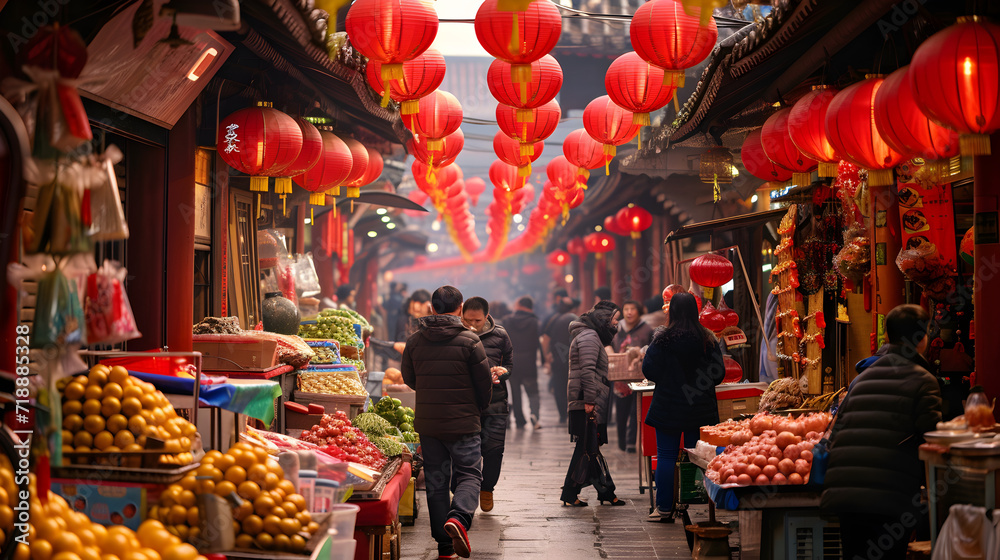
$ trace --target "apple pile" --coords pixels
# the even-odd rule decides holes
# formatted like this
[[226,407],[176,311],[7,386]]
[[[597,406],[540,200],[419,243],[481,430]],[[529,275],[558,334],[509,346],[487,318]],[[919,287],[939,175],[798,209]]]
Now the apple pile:
[[759,414],[749,421],[746,429],[733,433],[730,438],[730,445],[709,463],[706,476],[716,484],[757,485],[798,485],[806,483],[812,466],[813,447],[822,437],[830,421],[829,413],[812,413],[796,419],[792,419],[766,414]]

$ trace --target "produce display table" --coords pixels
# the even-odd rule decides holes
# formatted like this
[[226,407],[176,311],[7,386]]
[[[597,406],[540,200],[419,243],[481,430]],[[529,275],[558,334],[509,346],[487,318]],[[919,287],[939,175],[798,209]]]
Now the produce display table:
[[386,485],[379,499],[350,502],[360,507],[355,526],[355,539],[357,543],[355,551],[355,560],[376,560],[382,558],[383,552],[388,547],[389,557],[394,560],[400,558],[400,524],[398,520],[398,512],[400,500],[406,490],[411,478],[411,465],[404,461],[399,469]]
[[[966,456],[955,455],[940,447],[924,444],[919,447],[919,458],[925,462],[927,477],[928,497],[932,547],[935,545],[939,530],[947,517],[950,506],[957,503],[971,503],[992,511],[1000,501],[998,475],[1000,471],[1000,455]],[[969,496],[976,498],[974,503]]]
[[657,449],[655,429],[643,423],[647,414],[651,403],[655,384],[630,383],[629,388],[637,394],[637,445],[637,455],[639,459],[639,487],[640,493],[645,493],[648,489],[650,504],[650,514],[655,508],[655,474]]

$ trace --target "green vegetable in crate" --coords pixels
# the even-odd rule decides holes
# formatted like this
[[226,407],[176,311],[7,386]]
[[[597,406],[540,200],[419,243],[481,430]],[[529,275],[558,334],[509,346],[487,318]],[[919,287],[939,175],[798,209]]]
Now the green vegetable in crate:
[[369,439],[382,453],[388,457],[397,456],[405,453],[409,450],[402,444],[385,437],[375,437]]
[[361,413],[352,421],[353,425],[358,428],[368,436],[384,436],[394,430],[393,426],[385,419],[373,413]]
[[412,431],[404,431],[402,437],[402,441],[406,443],[419,443],[419,437],[417,433]]
[[299,330],[299,336],[304,338],[319,339],[331,339],[336,341],[342,346],[348,345],[355,346],[360,342],[354,329],[354,324],[352,320],[348,318],[335,316],[324,316],[321,314],[313,324],[301,324]]
[[405,434],[407,432],[413,432],[414,430],[412,423],[407,422],[403,422],[398,428],[399,430]]

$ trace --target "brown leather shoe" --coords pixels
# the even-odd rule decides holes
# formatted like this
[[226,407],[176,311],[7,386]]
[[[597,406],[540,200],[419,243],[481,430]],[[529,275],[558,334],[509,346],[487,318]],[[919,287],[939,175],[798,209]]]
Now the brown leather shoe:
[[491,511],[494,507],[493,496],[493,492],[484,491],[480,491],[480,506],[483,512],[487,512]]

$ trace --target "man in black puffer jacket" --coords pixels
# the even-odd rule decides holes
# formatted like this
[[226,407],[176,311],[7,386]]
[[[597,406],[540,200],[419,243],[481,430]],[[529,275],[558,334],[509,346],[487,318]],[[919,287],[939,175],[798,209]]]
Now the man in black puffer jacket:
[[[432,533],[438,544],[440,557],[448,557],[456,553],[462,557],[469,557],[471,549],[467,534],[477,507],[482,476],[481,465],[480,416],[490,403],[493,383],[488,361],[480,338],[464,326],[459,316],[463,297],[459,290],[451,286],[443,286],[435,291],[431,299],[434,315],[420,319],[420,329],[408,338],[402,355],[401,372],[404,382],[416,391],[415,428],[420,435],[423,454],[428,507]],[[456,479],[453,499],[449,499],[452,478]]]
[[928,315],[921,306],[901,304],[886,315],[886,328],[889,345],[886,354],[862,372],[853,383],[841,407],[831,437],[830,457],[821,504],[823,511],[840,515],[844,559],[877,558],[888,560],[905,558],[909,538],[918,522],[921,501],[920,488],[926,476],[917,452],[925,433],[934,430],[941,417],[942,406],[938,384],[922,354],[927,348]]
[[499,479],[504,449],[506,431],[509,420],[507,381],[511,374],[513,357],[513,348],[509,337],[504,327],[497,325],[489,313],[489,303],[482,297],[473,297],[464,302],[462,314],[463,323],[479,336],[485,349],[493,375],[493,389],[491,403],[482,416],[482,430],[481,434],[483,465],[483,478],[480,495],[480,506],[485,513],[493,510],[493,492]]

